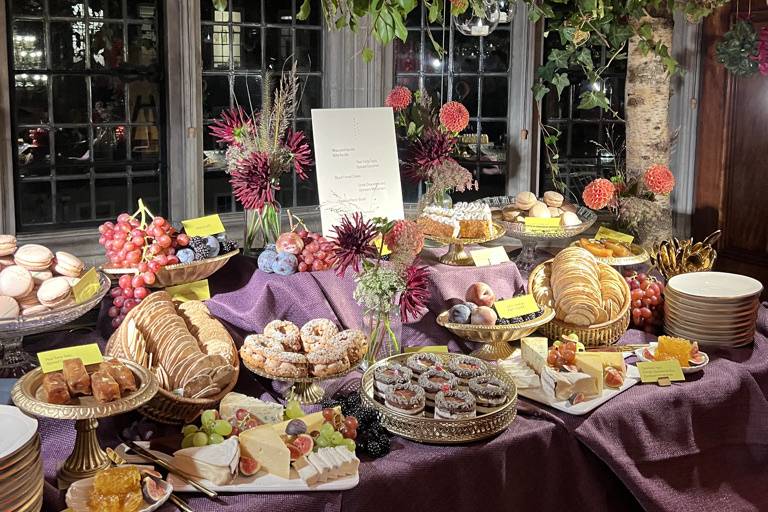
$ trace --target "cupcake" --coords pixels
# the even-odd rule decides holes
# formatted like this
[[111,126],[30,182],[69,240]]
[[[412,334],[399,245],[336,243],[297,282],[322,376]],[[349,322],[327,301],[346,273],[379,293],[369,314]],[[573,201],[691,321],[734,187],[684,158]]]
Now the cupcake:
[[393,385],[410,383],[412,376],[412,370],[397,363],[390,363],[386,365],[378,367],[374,370],[374,383],[375,395],[384,400],[387,392]]
[[397,384],[390,387],[385,396],[385,405],[394,411],[413,416],[419,416],[423,415],[425,404],[425,391],[420,387],[409,382],[404,384]]
[[407,359],[406,364],[413,372],[413,380],[417,382],[419,376],[426,371],[442,364],[441,359],[436,354],[428,352],[418,353],[414,354]]
[[494,376],[485,375],[471,379],[468,384],[470,392],[475,396],[477,412],[486,413],[490,412],[506,403],[508,394],[508,387],[506,383]]
[[466,391],[455,390],[453,391],[442,391],[438,392],[435,398],[435,418],[439,419],[454,420],[476,417],[476,402],[474,396],[470,393]]
[[485,363],[479,359],[468,356],[457,356],[450,359],[448,363],[448,370],[459,378],[459,389],[466,390],[470,379],[484,375],[487,371]]
[[434,402],[436,394],[441,391],[457,390],[458,386],[458,379],[452,374],[444,370],[430,369],[419,375],[418,384],[425,390],[426,405],[429,407],[434,407]]

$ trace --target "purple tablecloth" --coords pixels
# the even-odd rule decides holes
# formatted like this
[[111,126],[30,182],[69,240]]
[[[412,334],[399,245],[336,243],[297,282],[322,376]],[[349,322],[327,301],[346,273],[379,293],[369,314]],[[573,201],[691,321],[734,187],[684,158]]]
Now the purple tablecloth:
[[[488,441],[454,447],[421,445],[395,437],[391,454],[374,461],[362,460],[359,486],[344,492],[316,493],[224,495],[219,505],[196,495],[185,495],[194,510],[225,510],[234,511],[271,510],[408,510],[425,507],[449,510],[635,510],[640,509],[685,511],[716,510],[768,510],[768,457],[768,310],[761,308],[755,345],[733,350],[707,350],[712,360],[703,372],[669,388],[638,384],[583,418],[569,415],[520,399],[519,416],[507,431]],[[282,277],[255,272],[254,261],[236,257],[210,281],[214,298],[208,303],[212,312],[230,324],[238,342],[244,333],[258,331],[273,318],[286,318],[299,323],[318,317],[332,318],[345,327],[359,327],[361,314],[351,295],[354,284],[350,276],[341,279],[328,272]],[[433,263],[431,311],[417,323],[403,326],[404,345],[448,344],[452,351],[468,351],[475,347],[452,337],[433,322],[450,298],[460,297],[472,281],[487,281],[500,296],[509,296],[525,282],[513,264],[484,268],[456,268]],[[63,509],[62,495],[53,487],[57,467],[70,452],[75,435],[70,423],[42,419],[41,427],[47,484],[45,511]],[[242,372],[236,390],[265,398],[277,395],[270,382]],[[134,417],[129,415],[103,421],[98,432],[104,446],[117,444],[116,433]],[[104,340],[94,334],[46,341],[45,345]],[[633,343],[648,339],[641,331],[629,331],[621,341]],[[331,384],[329,393],[357,377],[353,376]],[[174,510],[169,504],[161,510]]]

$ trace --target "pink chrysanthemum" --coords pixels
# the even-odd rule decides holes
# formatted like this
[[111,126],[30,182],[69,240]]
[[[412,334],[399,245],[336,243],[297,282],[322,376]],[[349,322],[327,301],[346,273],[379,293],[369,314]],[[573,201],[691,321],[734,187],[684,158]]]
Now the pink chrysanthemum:
[[309,144],[304,133],[300,131],[296,132],[289,130],[285,137],[284,146],[290,153],[292,157],[294,170],[298,178],[306,181],[308,168],[314,164]]
[[266,204],[276,204],[275,191],[280,189],[279,184],[272,182],[268,154],[261,152],[252,152],[237,163],[236,167],[230,173],[230,180],[235,198],[247,209],[254,209],[261,211]]
[[384,242],[390,250],[394,252],[403,250],[410,253],[412,257],[420,253],[424,245],[424,236],[422,231],[416,222],[409,220],[398,220],[384,238]]
[[252,131],[254,127],[254,123],[252,119],[248,117],[242,107],[237,106],[223,112],[220,118],[215,121],[209,128],[211,134],[216,138],[218,142],[227,144],[240,143],[247,134]]
[[351,219],[348,214],[343,217],[340,224],[332,228],[336,235],[333,240],[334,246],[333,251],[336,257],[336,262],[337,275],[343,277],[347,269],[351,268],[356,272],[360,272],[362,261],[367,258],[375,258],[378,250],[371,244],[378,233],[372,221],[365,221],[360,212],[354,212]]
[[456,101],[450,101],[442,106],[439,113],[439,118],[442,125],[451,132],[458,133],[462,131],[467,127],[469,120],[469,113],[464,105]]
[[410,180],[414,182],[425,181],[429,181],[429,174],[432,169],[442,164],[450,157],[455,145],[455,138],[445,133],[435,130],[429,130],[421,138],[414,141],[411,145],[408,152],[408,156],[403,166],[405,176]]
[[395,86],[388,94],[385,100],[385,106],[391,107],[396,112],[406,109],[410,104],[412,100],[412,93],[406,86]]
[[644,183],[647,188],[655,194],[668,194],[673,190],[675,183],[675,179],[672,173],[667,166],[657,164],[650,167],[644,174]]
[[406,286],[400,297],[400,316],[403,323],[418,319],[422,313],[426,310],[430,295],[428,278],[429,272],[428,266],[420,266],[413,264],[407,268],[405,274]]
[[599,210],[608,206],[614,197],[615,191],[615,187],[610,180],[602,178],[598,178],[587,185],[583,191],[582,198],[586,206],[592,209]]

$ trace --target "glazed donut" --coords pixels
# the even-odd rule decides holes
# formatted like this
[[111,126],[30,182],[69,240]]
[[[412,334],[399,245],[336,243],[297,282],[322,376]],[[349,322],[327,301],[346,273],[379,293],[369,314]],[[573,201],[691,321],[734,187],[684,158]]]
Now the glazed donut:
[[334,323],[327,319],[313,319],[308,322],[301,328],[300,333],[301,341],[305,352],[308,353],[312,352],[316,346],[322,344],[338,333],[338,329]]
[[300,352],[302,348],[299,329],[296,325],[289,321],[281,320],[274,320],[266,325],[263,334],[280,343],[284,350],[292,352]]
[[350,329],[340,332],[331,338],[328,344],[333,347],[338,347],[345,351],[351,365],[357,364],[363,357],[367,351],[368,347],[368,342],[367,338],[362,331]]
[[326,377],[338,374],[350,368],[350,363],[346,354],[341,347],[332,347],[326,344],[315,347],[313,351],[306,356],[310,366],[310,372],[313,376],[320,377]]
[[295,378],[307,377],[308,373],[308,365],[307,358],[302,354],[278,350],[266,349],[264,353],[266,360],[264,366],[265,372],[278,377]]
[[241,356],[246,363],[257,368],[263,368],[266,360],[265,350],[277,350],[282,348],[278,342],[262,334],[253,334],[246,337],[240,351]]

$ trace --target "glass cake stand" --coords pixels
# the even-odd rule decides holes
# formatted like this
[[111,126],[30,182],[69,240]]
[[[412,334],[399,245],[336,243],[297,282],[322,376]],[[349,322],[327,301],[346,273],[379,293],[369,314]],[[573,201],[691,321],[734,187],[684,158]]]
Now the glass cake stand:
[[[597,219],[597,214],[593,211],[580,205],[575,212],[582,221],[582,223],[574,226],[570,226],[548,232],[540,232],[532,233],[526,231],[524,222],[495,221],[506,228],[506,235],[521,241],[522,247],[514,261],[520,271],[530,271],[535,265],[537,259],[536,254],[536,247],[538,243],[560,240],[568,240],[582,233],[591,227]],[[495,196],[481,199],[477,201],[488,204],[493,209],[499,209],[514,204],[516,196]]]
[[0,375],[17,377],[37,366],[36,358],[23,350],[22,345],[23,337],[50,331],[80,317],[99,304],[110,288],[110,279],[104,274],[99,271],[99,291],[84,303],[57,309],[40,315],[20,316],[15,318],[0,320]]
[[464,249],[465,245],[480,244],[496,240],[504,236],[505,232],[505,226],[498,222],[493,221],[493,230],[488,237],[482,238],[463,238],[443,237],[432,235],[425,235],[426,239],[443,244],[449,245],[449,249],[444,255],[440,256],[439,261],[444,264],[455,266],[470,266],[475,264],[470,255]]

